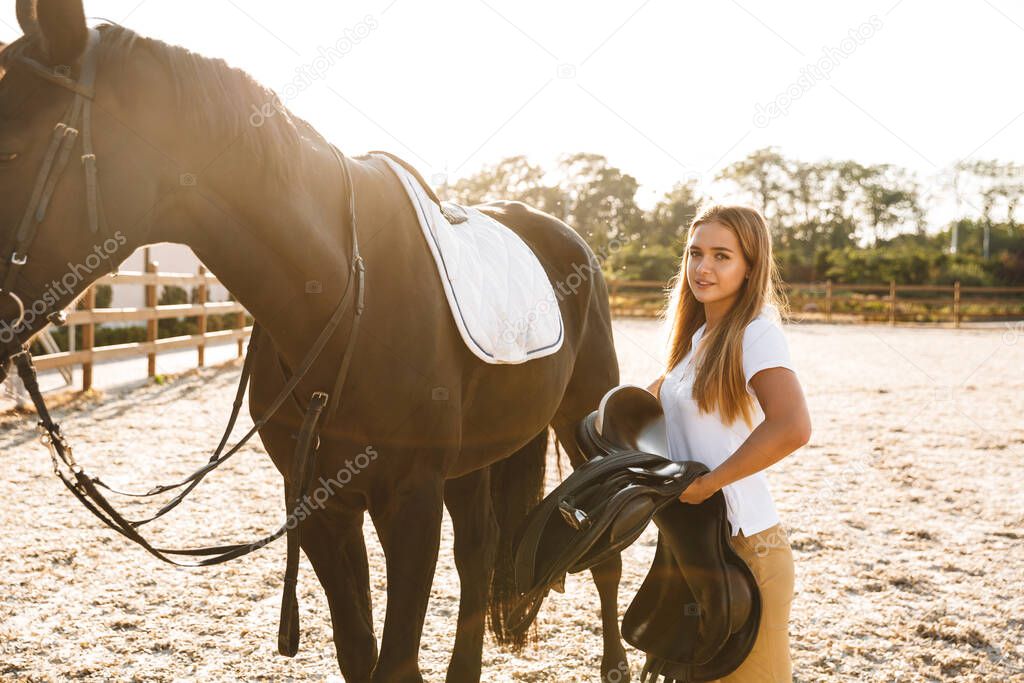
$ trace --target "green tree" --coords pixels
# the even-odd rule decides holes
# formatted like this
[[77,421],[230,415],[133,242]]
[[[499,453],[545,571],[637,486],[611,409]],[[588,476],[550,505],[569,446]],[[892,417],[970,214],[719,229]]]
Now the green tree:
[[666,282],[678,272],[682,255],[681,249],[659,244],[646,245],[631,241],[611,254],[606,263],[606,273],[609,277],[624,280],[637,280]]
[[773,146],[754,151],[745,158],[726,167],[718,175],[719,180],[731,180],[752,197],[754,204],[777,234],[779,228],[778,201],[781,194],[785,189],[789,178],[786,160]]
[[648,226],[645,233],[648,243],[657,245],[674,246],[686,240],[689,226],[696,216],[703,199],[699,194],[695,180],[676,184],[653,208],[646,218]]
[[911,223],[917,233],[923,232],[923,213],[919,205],[917,184],[912,175],[904,170],[888,164],[869,167],[865,176],[861,179],[862,207],[870,232],[867,236],[873,244],[884,238],[887,230]]
[[566,192],[567,221],[588,243],[599,256],[608,253],[611,240],[621,243],[643,238],[644,217],[634,198],[640,185],[634,177],[609,164],[605,157],[594,154],[578,153],[560,159],[559,171]]
[[469,205],[498,200],[514,200],[521,201],[564,220],[567,215],[563,190],[557,186],[545,183],[546,171],[539,166],[530,163],[524,155],[505,158],[496,164],[458,181],[449,188],[449,197],[454,201]]

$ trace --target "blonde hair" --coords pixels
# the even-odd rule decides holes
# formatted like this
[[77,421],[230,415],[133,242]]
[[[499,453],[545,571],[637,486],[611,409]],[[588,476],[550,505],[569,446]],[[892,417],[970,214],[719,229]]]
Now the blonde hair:
[[[714,222],[725,226],[735,234],[750,270],[732,306],[719,323],[709,332],[705,331],[695,351],[696,375],[693,387],[693,396],[701,413],[711,413],[717,407],[725,425],[731,425],[740,415],[748,427],[752,427],[754,401],[746,391],[742,364],[743,336],[746,327],[766,306],[780,315],[788,312],[777,268],[773,258],[771,237],[764,219],[758,211],[744,206],[711,205],[700,210],[688,229],[687,244],[697,226]],[[704,306],[694,295],[687,283],[689,248],[685,248],[678,274],[669,283],[669,297],[665,315],[668,326],[668,356],[666,372],[670,371],[690,353],[693,335],[706,321]]]

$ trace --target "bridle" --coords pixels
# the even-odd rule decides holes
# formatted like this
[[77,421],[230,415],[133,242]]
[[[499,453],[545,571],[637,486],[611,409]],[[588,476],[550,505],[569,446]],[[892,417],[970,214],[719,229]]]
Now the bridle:
[[[72,151],[81,136],[82,150],[81,160],[85,176],[87,218],[91,233],[97,234],[104,223],[97,179],[96,157],[93,148],[91,119],[97,63],[97,47],[100,37],[97,30],[91,28],[81,63],[79,78],[74,80],[60,69],[52,69],[23,54],[17,56],[16,60],[36,75],[71,91],[74,95],[72,103],[52,132],[49,144],[36,176],[29,202],[16,230],[10,237],[2,254],[9,254],[6,272],[0,284],[0,291],[15,301],[20,315],[10,329],[15,330],[21,327],[25,318],[25,307],[23,301],[14,291],[14,285],[21,270],[28,262],[28,256],[39,226],[44,219],[55,189],[70,159]],[[17,336],[8,344],[17,342]]]
[[[38,413],[41,442],[48,446],[55,474],[85,507],[104,523],[163,561],[180,566],[208,566],[241,557],[287,534],[288,552],[278,645],[280,653],[293,657],[298,648],[298,609],[295,595],[299,544],[298,522],[309,513],[302,509],[314,472],[321,424],[330,424],[336,414],[350,366],[364,309],[365,270],[356,233],[355,190],[347,158],[335,147],[324,140],[337,159],[348,191],[351,256],[344,292],[330,319],[290,377],[266,410],[237,444],[225,451],[251,379],[254,354],[261,342],[262,327],[254,322],[230,416],[220,442],[208,462],[180,482],[157,486],[144,493],[117,492],[96,476],[88,475],[77,463],[59,425],[53,421],[40,390],[32,358],[19,330],[25,323],[25,306],[12,289],[20,269],[27,263],[31,247],[55,189],[79,137],[82,142],[82,162],[85,170],[86,208],[91,233],[98,233],[105,225],[91,132],[91,114],[100,32],[90,28],[77,81],[21,54],[16,58],[34,74],[73,93],[74,100],[53,133],[24,214],[12,239],[13,247],[1,290],[16,301],[20,316],[13,327],[14,339],[4,345],[22,380]],[[137,528],[159,518],[181,503],[203,478],[240,450],[277,412],[311,370],[335,332],[355,297],[351,328],[337,377],[330,393],[313,391],[304,414],[290,476],[286,478],[287,520],[279,529],[254,542],[190,549],[169,549],[152,546]],[[181,490],[151,517],[128,521],[108,502],[100,489],[125,496],[148,497],[175,490]],[[55,311],[46,316],[49,321],[60,324],[60,313]],[[181,562],[174,557],[202,558],[192,562]]]

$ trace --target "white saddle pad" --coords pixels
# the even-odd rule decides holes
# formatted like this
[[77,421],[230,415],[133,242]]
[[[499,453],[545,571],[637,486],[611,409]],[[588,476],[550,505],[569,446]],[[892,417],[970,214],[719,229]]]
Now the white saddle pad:
[[436,265],[456,325],[469,349],[480,359],[490,364],[516,364],[555,353],[560,349],[564,338],[563,323],[554,290],[540,262],[527,244],[512,230],[474,208],[460,207],[469,220],[454,225],[450,224],[416,178],[404,168],[384,155],[372,155],[385,161],[400,180],[409,197]]

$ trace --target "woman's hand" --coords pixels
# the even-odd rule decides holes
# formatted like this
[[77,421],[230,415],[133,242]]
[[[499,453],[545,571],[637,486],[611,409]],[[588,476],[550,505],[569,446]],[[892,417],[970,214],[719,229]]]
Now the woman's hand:
[[714,487],[707,475],[701,475],[690,484],[682,493],[679,497],[679,502],[690,504],[698,504],[703,502],[717,491],[718,489]]

